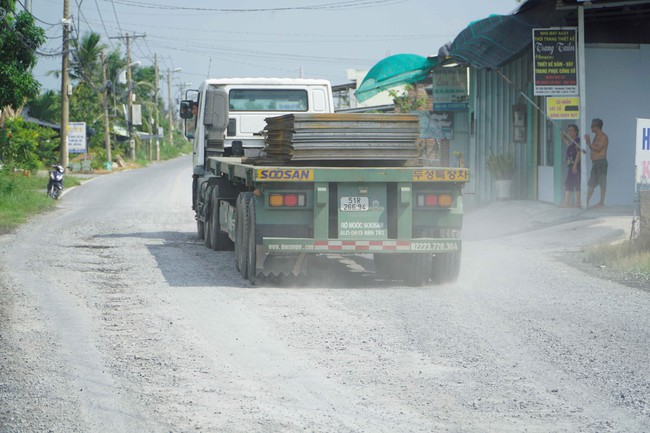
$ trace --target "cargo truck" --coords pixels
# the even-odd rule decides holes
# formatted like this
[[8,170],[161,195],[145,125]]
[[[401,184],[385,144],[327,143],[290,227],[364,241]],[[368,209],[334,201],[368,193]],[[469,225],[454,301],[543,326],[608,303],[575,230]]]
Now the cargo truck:
[[318,254],[371,254],[377,271],[384,278],[402,280],[411,285],[451,282],[457,279],[461,264],[462,188],[469,179],[468,169],[451,167],[425,167],[420,164],[416,145],[418,116],[406,114],[356,114],[334,113],[331,86],[324,80],[247,78],[243,79],[209,79],[189,98],[181,102],[181,117],[186,120],[186,133],[194,142],[192,201],[199,236],[207,247],[218,251],[233,250],[237,269],[243,277],[253,282],[261,276],[309,274],[310,258]]

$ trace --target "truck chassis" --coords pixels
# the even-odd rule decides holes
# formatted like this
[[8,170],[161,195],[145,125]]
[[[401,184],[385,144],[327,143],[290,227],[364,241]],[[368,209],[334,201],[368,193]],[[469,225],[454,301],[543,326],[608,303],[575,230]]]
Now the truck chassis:
[[389,167],[339,167],[262,165],[237,157],[208,157],[206,161],[206,173],[195,177],[193,206],[196,214],[198,235],[208,247],[218,251],[234,250],[237,268],[243,277],[253,282],[260,276],[308,274],[308,258],[316,254],[372,254],[377,272],[384,278],[396,279],[417,286],[432,282],[436,284],[455,281],[459,275],[462,247],[460,233],[462,226],[462,187],[469,179],[469,171],[462,168]]

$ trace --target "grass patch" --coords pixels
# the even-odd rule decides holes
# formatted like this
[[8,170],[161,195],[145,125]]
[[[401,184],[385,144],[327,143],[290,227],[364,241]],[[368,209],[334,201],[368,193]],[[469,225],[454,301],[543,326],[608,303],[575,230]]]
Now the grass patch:
[[[46,191],[49,173],[42,171],[37,173],[21,172],[13,172],[0,170],[0,234],[10,232],[28,219],[30,215],[37,214],[53,207],[56,201],[46,196]],[[193,144],[178,136],[175,145],[161,144],[160,151],[161,160],[169,160],[184,154],[192,153]],[[64,189],[80,185],[83,179],[66,173],[64,180]],[[152,163],[146,159],[142,149],[136,162],[128,162],[128,168],[138,168]],[[108,173],[108,171],[96,170],[96,174]]]
[[606,269],[613,273],[619,281],[637,286],[646,288],[650,287],[650,233],[646,233],[635,241],[626,240],[618,244],[592,246],[588,248],[585,253],[585,260],[590,263],[598,267]]
[[[28,175],[21,173],[14,173],[0,172],[0,233],[5,233],[10,231],[19,225],[25,222],[30,215],[42,212],[54,206],[54,200],[46,196],[46,191],[48,180],[47,175]],[[64,187],[66,188],[80,184],[80,180],[72,176],[66,176],[64,180]]]

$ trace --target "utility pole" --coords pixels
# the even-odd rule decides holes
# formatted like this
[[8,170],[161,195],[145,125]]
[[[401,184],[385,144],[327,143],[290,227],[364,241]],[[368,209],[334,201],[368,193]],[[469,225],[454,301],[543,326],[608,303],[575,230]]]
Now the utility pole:
[[103,50],[101,54],[102,71],[103,93],[103,97],[102,101],[103,105],[104,129],[105,137],[105,142],[107,165],[107,169],[112,169],[112,164],[111,147],[109,126],[108,105],[108,91],[107,70],[106,60]]
[[[182,82],[182,81],[177,85],[180,91],[181,99],[184,99],[186,95],[185,90],[186,92],[186,88],[188,88],[192,86],[192,82]],[[181,121],[181,129],[184,136],[186,133],[186,128],[185,130],[186,123],[183,121]]]
[[126,68],[127,76],[128,95],[127,108],[128,106],[127,115],[127,128],[129,137],[130,151],[130,158],[135,160],[135,141],[133,129],[133,90],[131,68],[132,64],[131,57],[130,40],[141,37],[146,37],[146,34],[139,35],[135,34],[131,36],[127,33],[123,36],[121,35],[113,37],[109,37],[109,39],[123,39],[125,40],[127,55],[127,64]]
[[68,132],[69,110],[69,97],[68,93],[69,81],[69,39],[70,27],[69,4],[69,0],[64,0],[63,21],[62,67],[61,84],[61,113],[60,136],[61,141],[60,154],[60,163],[65,169],[68,164]]
[[[585,53],[585,22],[584,7],[581,2],[578,7],[578,72],[580,117],[580,131],[587,131],[587,118],[586,89],[586,76]],[[582,185],[587,185],[587,168],[586,157],[581,164],[580,180]],[[581,196],[582,203],[586,203],[586,188],[582,188]]]
[[173,110],[172,101],[171,74],[173,73],[182,71],[182,68],[177,68],[171,71],[168,67],[167,72],[168,98],[169,110],[169,136],[170,144],[173,145]]
[[127,81],[128,99],[127,103],[128,109],[128,130],[130,150],[130,156],[131,160],[136,160],[135,145],[135,141],[133,131],[133,93],[132,84],[131,61],[130,40],[129,33],[126,33],[125,38],[126,43],[127,61]]
[[152,124],[154,119],[150,117],[149,120],[149,147],[148,152],[149,150],[149,161],[152,161],[153,157],[152,155],[153,149],[153,128]]
[[159,102],[158,98],[159,88],[159,71],[158,66],[157,53],[154,53],[155,82],[155,128],[154,128],[156,139],[155,144],[156,142],[156,161],[160,161],[160,149],[158,136],[159,124]]
[[168,67],[167,72],[168,90],[169,122],[169,137],[170,145],[173,145],[173,109],[172,104],[171,81],[171,72]]

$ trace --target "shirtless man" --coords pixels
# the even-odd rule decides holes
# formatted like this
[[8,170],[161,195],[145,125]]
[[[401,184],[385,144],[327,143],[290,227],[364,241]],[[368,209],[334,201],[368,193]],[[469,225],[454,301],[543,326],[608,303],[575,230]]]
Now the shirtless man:
[[608,136],[602,131],[603,123],[602,119],[594,118],[591,125],[591,130],[595,135],[592,143],[589,133],[585,135],[585,139],[586,143],[591,150],[590,155],[592,162],[592,167],[590,177],[588,181],[588,189],[586,199],[586,205],[588,208],[590,199],[594,191],[596,186],[600,186],[600,202],[593,207],[600,207],[604,206],[604,202],[606,190],[606,185],[608,164],[607,160]]

